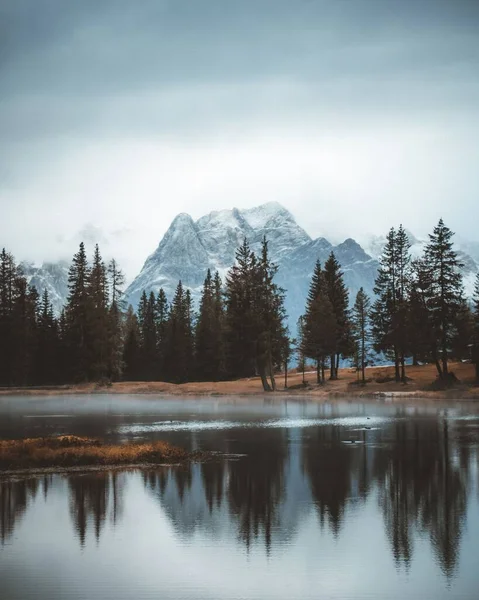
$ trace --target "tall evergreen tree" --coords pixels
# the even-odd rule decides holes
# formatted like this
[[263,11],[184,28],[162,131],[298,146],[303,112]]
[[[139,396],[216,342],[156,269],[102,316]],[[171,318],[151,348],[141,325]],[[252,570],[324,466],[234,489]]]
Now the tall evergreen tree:
[[371,302],[368,296],[361,287],[357,294],[352,313],[353,332],[356,349],[355,355],[357,358],[356,367],[361,373],[362,384],[366,382],[365,374],[365,368],[368,363],[368,353],[370,333],[369,328],[369,314],[371,306]]
[[393,228],[389,231],[386,244],[380,260],[380,264],[374,290],[377,297],[375,301],[371,312],[372,332],[376,351],[383,351],[386,356],[394,361],[396,381],[405,381],[405,358],[407,350],[407,340],[405,334],[407,330],[408,316],[408,302],[409,282],[411,277],[409,248],[410,244],[405,231],[401,225],[397,231]]
[[115,342],[111,336],[111,327],[112,323],[109,312],[109,293],[106,267],[103,261],[98,244],[95,247],[92,267],[90,271],[87,289],[89,304],[88,324],[90,341],[89,358],[89,375],[91,379],[98,381],[103,379],[110,375],[112,353],[110,344]]
[[162,380],[166,380],[165,365],[165,359],[167,351],[167,346],[168,314],[169,310],[167,297],[162,287],[160,289],[156,298],[155,311],[155,323],[157,352],[157,363],[156,367],[157,379]]
[[474,293],[473,298],[473,310],[474,328],[474,332],[472,350],[472,355],[473,361],[475,365],[476,375],[476,382],[479,383],[479,272],[476,278]]
[[454,250],[452,240],[454,233],[446,226],[441,218],[429,237],[429,241],[424,252],[424,262],[428,265],[429,273],[428,308],[431,315],[431,322],[435,337],[436,364],[440,378],[445,379],[449,378],[448,365],[448,356],[450,345],[453,339],[456,315],[463,302],[463,295],[462,276],[460,270],[463,266]]
[[348,308],[348,293],[344,281],[340,265],[332,251],[324,267],[324,273],[325,291],[331,304],[336,324],[336,333],[337,337],[334,347],[334,354],[331,354],[330,361],[330,379],[337,379],[338,373],[339,359],[340,355],[346,356],[351,352],[350,327]]
[[69,272],[69,294],[65,311],[66,322],[65,343],[67,355],[67,364],[69,368],[68,379],[75,381],[86,381],[90,378],[91,348],[92,343],[90,326],[91,306],[89,294],[90,274],[84,243],[82,241],[78,251],[74,256]]
[[187,382],[193,371],[193,318],[191,298],[189,290],[185,290],[180,280],[177,287],[170,309],[168,325],[168,351],[166,357],[166,370],[169,380],[178,383]]
[[130,381],[135,381],[141,379],[142,374],[141,363],[141,340],[140,329],[137,317],[131,305],[127,309],[124,328],[124,343],[122,360],[123,366],[123,379]]
[[221,349],[218,345],[221,338],[218,334],[221,327],[221,323],[218,319],[217,306],[217,294],[215,288],[215,283],[211,275],[209,268],[204,283],[200,302],[198,318],[196,326],[195,346],[197,375],[200,380],[211,381],[216,381],[220,378],[221,362]]
[[301,341],[301,353],[303,357],[303,366],[306,356],[312,359],[316,362],[317,382],[321,383],[321,366],[324,365],[324,357],[321,357],[319,350],[321,340],[318,337],[318,329],[315,325],[314,320],[317,315],[317,304],[320,296],[326,294],[326,289],[323,272],[322,273],[321,263],[317,259],[308,291],[305,314],[301,319],[301,330],[299,334]]
[[45,289],[42,295],[37,321],[37,342],[35,362],[35,382],[41,384],[52,384],[58,382],[58,375],[59,367],[58,363],[59,353],[59,335],[57,322],[54,316],[53,307],[51,303],[47,289]]
[[9,253],[4,248],[0,255],[0,363],[0,385],[8,386],[13,384],[12,374],[13,348],[14,340],[13,315],[15,284],[18,274],[13,256]]

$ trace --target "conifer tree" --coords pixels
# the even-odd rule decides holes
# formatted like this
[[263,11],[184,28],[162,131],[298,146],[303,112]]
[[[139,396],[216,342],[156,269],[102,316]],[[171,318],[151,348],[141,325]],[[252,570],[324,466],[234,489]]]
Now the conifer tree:
[[406,381],[405,368],[405,358],[407,350],[407,339],[405,335],[408,321],[408,303],[409,283],[411,275],[409,250],[410,244],[406,233],[401,224],[397,232],[394,228],[389,231],[386,244],[380,260],[380,266],[376,280],[374,291],[377,297],[371,312],[372,332],[376,351],[383,351],[386,356],[394,361],[396,381]]
[[218,381],[220,370],[220,354],[218,330],[222,324],[218,321],[217,308],[217,296],[214,282],[209,268],[204,283],[200,302],[198,318],[196,326],[195,345],[197,375],[199,380],[210,381]]
[[90,270],[87,260],[84,243],[82,241],[78,251],[74,256],[69,272],[69,294],[65,310],[66,324],[65,340],[67,356],[68,374],[68,379],[74,381],[87,381],[90,376],[91,352],[91,332],[90,328],[91,316],[91,306],[89,294]]
[[131,304],[126,312],[124,331],[124,343],[122,360],[123,364],[123,378],[128,381],[135,381],[140,379],[142,374],[141,365],[141,340],[140,329],[137,317]]
[[37,341],[35,363],[35,383],[42,384],[53,384],[58,382],[58,374],[59,337],[58,326],[54,314],[47,289],[45,289],[42,295],[37,318]]
[[155,320],[156,312],[156,299],[152,291],[147,297],[145,290],[143,292],[140,301],[138,312],[138,321],[140,332],[141,346],[141,378],[146,381],[150,381],[155,379],[157,375],[157,366],[158,362],[156,326]]
[[168,314],[169,310],[167,297],[162,287],[160,289],[156,298],[155,311],[155,328],[156,332],[157,358],[157,363],[156,367],[157,379],[161,381],[166,379],[165,366],[165,359],[167,351],[167,346]]
[[168,324],[167,340],[166,371],[169,380],[178,383],[188,381],[190,375],[193,367],[193,348],[192,315],[191,298],[189,290],[185,291],[181,281],[179,281],[170,309]]
[[357,357],[356,364],[357,370],[361,372],[361,378],[363,385],[366,381],[365,374],[365,368],[368,363],[368,344],[370,336],[369,327],[369,314],[371,306],[371,302],[368,296],[361,287],[357,294],[352,313],[353,334],[356,347],[355,357]]
[[300,333],[301,343],[301,353],[303,356],[303,366],[306,356],[312,359],[316,362],[317,382],[321,383],[321,363],[322,359],[318,350],[320,342],[317,338],[318,330],[315,326],[314,321],[317,314],[317,304],[318,298],[326,293],[324,277],[320,263],[317,259],[315,265],[308,293],[305,314],[301,319],[301,329]]
[[112,259],[109,263],[107,271],[110,296],[110,302],[108,312],[108,367],[107,372],[110,380],[118,380],[122,377],[123,363],[123,346],[124,342],[123,333],[123,325],[125,305],[123,298],[123,286],[125,283],[125,277],[116,260]]
[[338,336],[338,328],[333,306],[327,294],[321,292],[311,306],[308,316],[305,320],[306,355],[315,360],[317,365],[317,379],[318,383],[324,383],[325,379],[325,369],[327,357],[335,356],[337,350]]
[[474,291],[473,300],[473,308],[474,330],[472,350],[472,358],[475,365],[476,377],[476,383],[479,383],[479,272],[476,277],[475,287]]
[[90,340],[89,373],[92,379],[98,381],[110,375],[112,352],[110,344],[114,342],[111,336],[111,322],[109,312],[109,294],[106,268],[101,256],[98,243],[95,248],[92,267],[90,270],[87,290],[89,305],[88,323]]
[[431,315],[431,321],[434,334],[437,357],[436,364],[440,379],[449,379],[448,362],[448,355],[454,332],[456,314],[462,305],[463,295],[462,276],[460,270],[462,266],[453,247],[452,239],[455,234],[446,226],[441,218],[429,237],[429,241],[424,252],[424,262],[428,265],[429,275],[428,308]]
[[332,354],[330,358],[330,379],[337,379],[338,375],[339,355],[345,356],[349,354],[351,349],[350,338],[350,327],[348,309],[348,294],[340,267],[340,265],[332,251],[324,267],[324,272],[325,292],[328,297],[332,307],[336,324],[335,328],[337,337],[334,345],[334,355]]
[[13,384],[12,375],[13,346],[14,342],[13,314],[15,282],[17,275],[17,270],[13,256],[9,253],[4,248],[0,255],[0,362],[0,385],[8,386]]
[[15,282],[15,289],[12,315],[13,339],[12,380],[16,385],[25,386],[30,385],[34,371],[34,360],[36,353],[36,338],[37,330],[36,318],[38,311],[38,293],[34,287],[28,287],[26,280],[19,269]]

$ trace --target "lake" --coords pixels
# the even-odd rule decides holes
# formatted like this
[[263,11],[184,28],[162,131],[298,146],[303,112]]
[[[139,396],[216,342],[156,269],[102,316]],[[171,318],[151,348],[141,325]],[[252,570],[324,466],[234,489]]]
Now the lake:
[[143,471],[137,470],[18,478],[0,481],[0,596],[1,600],[262,599],[477,599],[479,595],[479,406],[473,403],[357,402],[322,403],[285,397],[160,399],[148,396],[98,395],[26,398],[0,396],[0,439],[67,433],[100,437],[113,441],[163,439],[191,450],[200,449],[217,452],[215,458],[205,463]]

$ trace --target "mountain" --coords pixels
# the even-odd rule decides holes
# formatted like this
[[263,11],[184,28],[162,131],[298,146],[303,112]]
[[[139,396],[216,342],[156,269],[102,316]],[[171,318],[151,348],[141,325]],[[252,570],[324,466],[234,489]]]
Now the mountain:
[[126,294],[127,301],[136,307],[143,291],[157,293],[161,286],[171,300],[179,279],[191,292],[194,300],[198,301],[207,269],[218,270],[223,278],[234,262],[236,250],[246,236],[253,250],[258,251],[264,235],[268,239],[271,258],[279,267],[277,281],[286,291],[286,307],[291,332],[295,331],[295,325],[298,318],[304,311],[305,299],[316,260],[324,262],[333,250],[342,266],[346,283],[353,299],[359,288],[364,287],[367,293],[372,294],[378,263],[362,249],[360,245],[351,238],[336,246],[324,238],[313,239],[298,225],[290,212],[276,202],[271,202],[252,209],[242,210],[237,209],[217,211],[208,214],[195,221],[189,215],[182,213],[175,218],[154,253],[148,257],[141,272],[128,288]]
[[20,266],[27,280],[28,284],[34,286],[37,290],[40,296],[47,290],[56,315],[59,316],[66,302],[68,295],[68,278],[69,264],[65,261],[61,261],[57,263],[46,262],[39,267],[27,262],[22,262]]

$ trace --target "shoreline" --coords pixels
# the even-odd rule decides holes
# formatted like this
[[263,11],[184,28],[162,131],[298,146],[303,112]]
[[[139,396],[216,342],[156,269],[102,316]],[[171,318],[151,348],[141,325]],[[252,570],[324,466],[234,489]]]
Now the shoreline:
[[292,372],[288,374],[288,387],[284,389],[284,373],[276,376],[277,390],[273,392],[266,392],[262,389],[261,380],[256,377],[231,381],[211,382],[191,382],[179,384],[157,381],[117,382],[107,385],[92,383],[51,386],[43,386],[0,388],[0,397],[25,396],[92,395],[114,394],[119,395],[144,395],[164,397],[276,397],[281,398],[302,397],[315,399],[319,401],[331,401],[351,398],[368,400],[409,398],[434,399],[457,399],[474,401],[479,399],[479,389],[474,380],[474,365],[467,363],[450,363],[450,371],[455,373],[459,381],[456,385],[442,389],[437,383],[436,369],[432,364],[407,368],[408,380],[406,384],[393,381],[394,367],[370,367],[367,371],[368,382],[364,385],[358,384],[355,370],[346,368],[340,369],[338,380],[317,384],[315,371],[308,371],[305,375],[306,386],[302,385],[303,373]]

